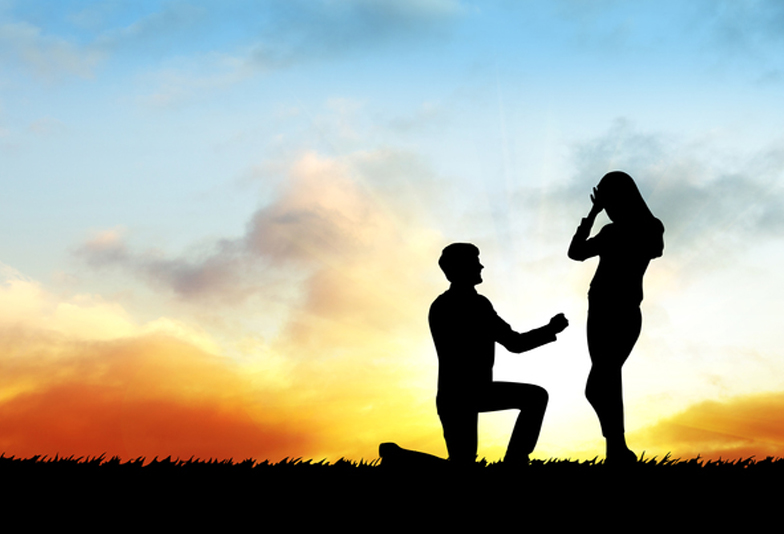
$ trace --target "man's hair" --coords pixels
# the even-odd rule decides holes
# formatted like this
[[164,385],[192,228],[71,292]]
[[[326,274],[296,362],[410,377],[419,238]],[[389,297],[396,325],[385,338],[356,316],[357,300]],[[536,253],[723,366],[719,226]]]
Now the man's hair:
[[453,243],[444,248],[438,262],[447,279],[451,282],[453,281],[453,276],[458,273],[466,263],[466,260],[472,260],[479,257],[479,248],[470,243]]

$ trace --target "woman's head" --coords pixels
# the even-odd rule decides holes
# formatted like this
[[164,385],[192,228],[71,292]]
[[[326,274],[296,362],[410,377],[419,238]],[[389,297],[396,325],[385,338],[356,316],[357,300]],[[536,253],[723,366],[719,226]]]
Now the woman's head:
[[613,171],[605,175],[600,181],[597,187],[598,197],[609,218],[615,222],[628,222],[654,218],[646,204],[633,179],[627,174],[621,171]]

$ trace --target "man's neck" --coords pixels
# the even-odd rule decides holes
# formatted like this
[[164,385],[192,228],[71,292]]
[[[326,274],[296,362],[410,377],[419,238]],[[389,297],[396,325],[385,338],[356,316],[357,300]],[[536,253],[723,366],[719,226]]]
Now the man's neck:
[[475,284],[454,282],[450,286],[450,290],[453,291],[463,293],[476,293]]

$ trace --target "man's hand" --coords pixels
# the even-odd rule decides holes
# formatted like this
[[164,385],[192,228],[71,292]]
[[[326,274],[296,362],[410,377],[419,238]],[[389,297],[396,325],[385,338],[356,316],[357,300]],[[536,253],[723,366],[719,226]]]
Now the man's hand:
[[551,318],[548,327],[552,329],[555,334],[562,332],[569,324],[563,313],[559,313]]

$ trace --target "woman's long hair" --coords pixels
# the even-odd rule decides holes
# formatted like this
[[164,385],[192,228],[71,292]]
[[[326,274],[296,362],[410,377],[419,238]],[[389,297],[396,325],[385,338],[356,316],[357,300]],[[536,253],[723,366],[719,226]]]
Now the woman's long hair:
[[599,197],[608,216],[613,222],[628,223],[647,223],[655,218],[645,202],[634,181],[629,175],[621,171],[614,171],[604,175],[597,187]]
[[627,241],[627,245],[633,241],[633,248],[649,258],[661,257],[664,247],[663,236],[664,228],[661,222],[655,218],[645,202],[634,181],[628,174],[620,171],[613,171],[604,176],[597,187],[598,197],[608,216],[623,234],[634,237],[632,241]]

